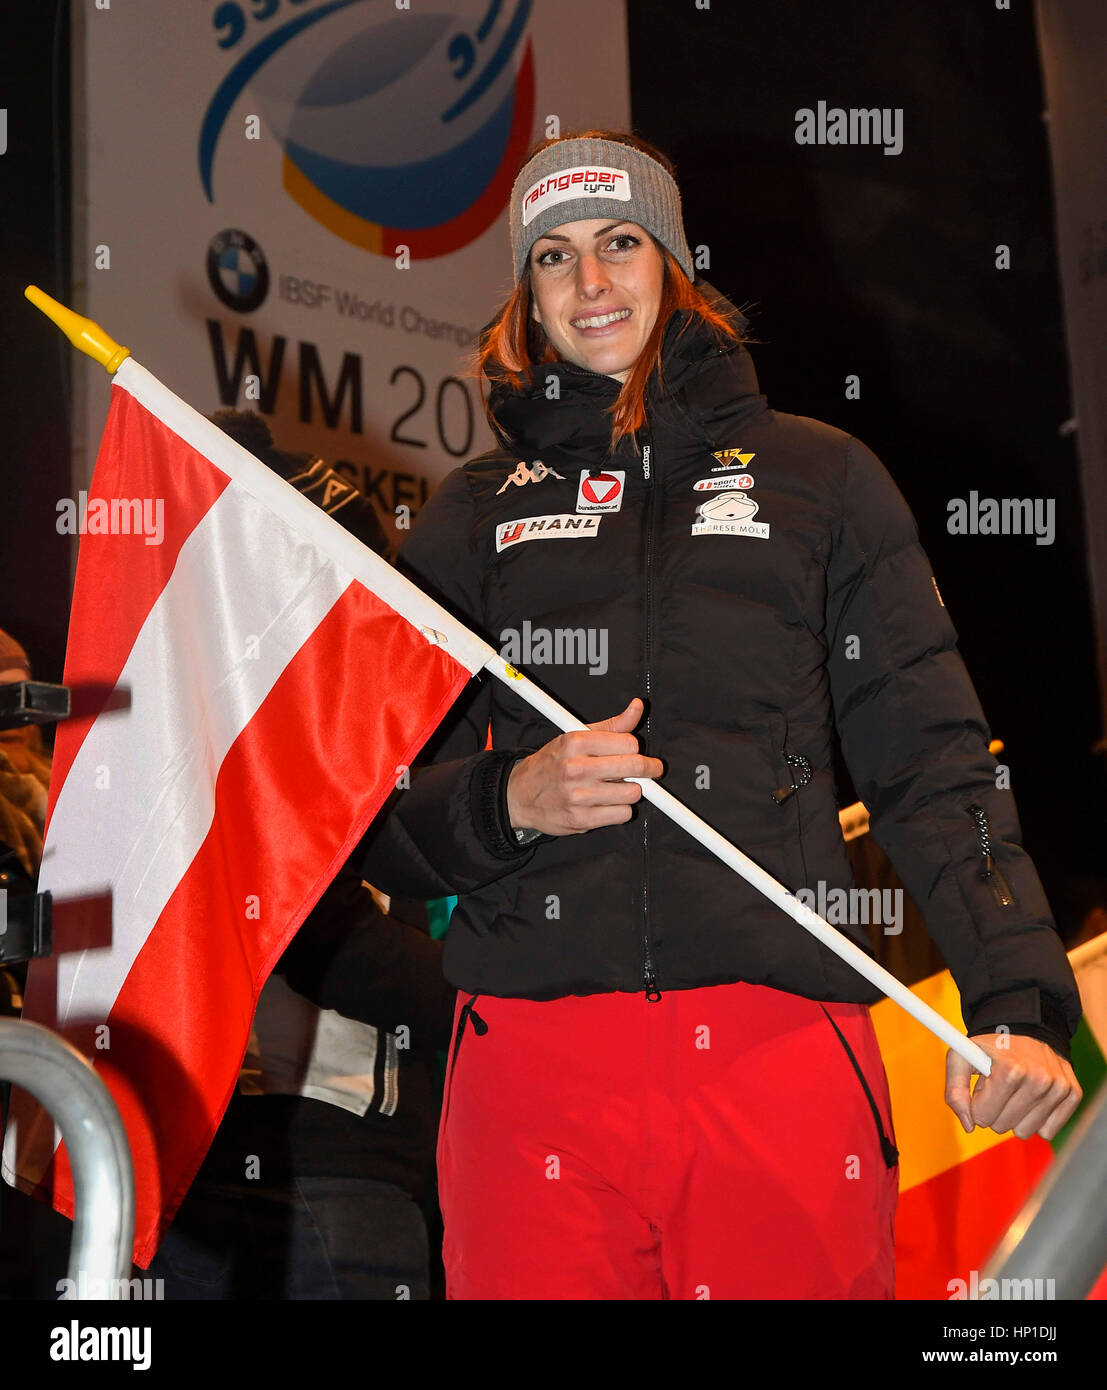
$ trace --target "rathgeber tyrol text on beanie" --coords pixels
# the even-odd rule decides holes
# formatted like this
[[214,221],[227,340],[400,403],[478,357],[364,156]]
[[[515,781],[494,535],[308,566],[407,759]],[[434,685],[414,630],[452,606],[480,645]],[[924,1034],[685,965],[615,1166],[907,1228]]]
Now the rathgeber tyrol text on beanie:
[[690,280],[694,280],[694,268],[683,225],[680,194],[674,179],[661,164],[637,148],[612,141],[590,138],[569,138],[542,149],[523,167],[515,181],[510,200],[510,230],[515,280],[520,280],[535,241],[554,228],[568,222],[606,217],[635,222],[659,240],[675,257]]

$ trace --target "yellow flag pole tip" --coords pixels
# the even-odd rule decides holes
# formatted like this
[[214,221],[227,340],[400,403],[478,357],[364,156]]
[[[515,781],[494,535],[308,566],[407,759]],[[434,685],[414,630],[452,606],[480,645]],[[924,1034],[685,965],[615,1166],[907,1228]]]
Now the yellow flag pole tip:
[[94,322],[77,314],[48,295],[36,286],[30,285],[25,288],[25,297],[58,326],[75,346],[106,368],[109,374],[113,374],[130,354],[130,350],[114,341]]

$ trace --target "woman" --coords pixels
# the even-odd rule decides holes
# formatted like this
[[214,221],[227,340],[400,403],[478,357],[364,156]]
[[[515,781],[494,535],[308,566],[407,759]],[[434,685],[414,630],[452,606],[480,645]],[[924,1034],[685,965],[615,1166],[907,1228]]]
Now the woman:
[[[34,894],[41,861],[51,762],[39,725],[27,724],[0,728],[0,893],[11,901]],[[31,680],[31,668],[25,649],[6,632],[0,629],[0,687]],[[25,961],[6,967],[0,963],[0,1016],[19,1016],[26,973]],[[0,895],[0,914],[5,906]]]
[[[584,718],[621,710],[584,733],[561,735],[499,683],[483,682],[383,825],[369,860],[372,881],[462,894],[446,941],[445,975],[460,990],[438,1149],[449,1296],[587,1298],[892,1297],[897,1161],[886,1081],[866,1005],[878,997],[866,981],[649,805],[629,777],[655,777],[791,889],[853,886],[838,819],[831,760],[834,731],[874,827],[958,979],[968,1028],[997,1061],[970,1097],[971,1070],[951,1053],[945,1098],[965,1124],[1055,1134],[1081,1097],[1065,1055],[1080,1003],[1035,870],[1022,848],[1011,792],[997,789],[988,730],[906,504],[875,455],[840,429],[768,409],[741,338],[742,316],[694,274],[671,163],[641,139],[594,130],[539,145],[516,178],[509,212],[516,290],[481,339],[489,417],[504,446],[451,473],[422,512],[400,556],[408,572]],[[840,928],[865,946],[863,925]]]

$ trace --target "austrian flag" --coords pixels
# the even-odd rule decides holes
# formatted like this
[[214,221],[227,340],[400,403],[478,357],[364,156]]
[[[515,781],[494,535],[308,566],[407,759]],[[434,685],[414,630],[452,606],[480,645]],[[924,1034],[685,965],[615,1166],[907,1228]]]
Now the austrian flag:
[[[135,1261],[146,1268],[203,1159],[237,1080],[260,988],[288,942],[468,680],[495,653],[339,525],[128,358],[115,373],[110,411],[88,498],[88,509],[137,498],[164,521],[156,544],[139,527],[81,535],[64,679],[74,692],[74,716],[58,728],[40,887],[54,898],[54,956],[31,966],[24,1016],[58,1030],[88,1058],[114,1095],[129,1138],[136,1180]],[[50,1117],[25,1093],[16,1091],[4,1154],[4,1178],[73,1217],[70,1165]]]

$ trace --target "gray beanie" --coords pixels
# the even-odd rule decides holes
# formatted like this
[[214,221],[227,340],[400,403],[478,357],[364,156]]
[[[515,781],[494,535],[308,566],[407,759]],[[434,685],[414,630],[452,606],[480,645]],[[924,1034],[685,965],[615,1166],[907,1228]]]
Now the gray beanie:
[[633,146],[596,138],[568,138],[541,149],[522,169],[513,184],[510,202],[510,230],[515,280],[520,280],[535,241],[555,227],[568,222],[606,217],[635,222],[656,237],[676,258],[690,281],[694,280],[694,265],[684,232],[680,194],[674,179],[661,164]]

